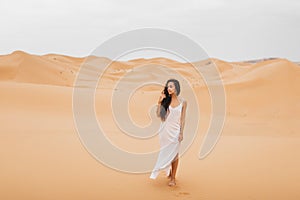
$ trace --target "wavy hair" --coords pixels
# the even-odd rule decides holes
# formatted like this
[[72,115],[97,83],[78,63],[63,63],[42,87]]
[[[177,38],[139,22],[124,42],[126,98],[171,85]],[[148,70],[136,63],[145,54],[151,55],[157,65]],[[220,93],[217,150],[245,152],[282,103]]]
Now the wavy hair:
[[180,93],[180,85],[178,80],[174,79],[171,79],[167,80],[167,81],[165,85],[164,92],[164,93],[166,97],[162,100],[161,105],[162,105],[160,111],[160,116],[161,120],[165,121],[166,117],[167,111],[169,108],[169,106],[171,102],[171,97],[168,92],[168,84],[169,82],[173,82],[174,83],[177,95],[181,94]]

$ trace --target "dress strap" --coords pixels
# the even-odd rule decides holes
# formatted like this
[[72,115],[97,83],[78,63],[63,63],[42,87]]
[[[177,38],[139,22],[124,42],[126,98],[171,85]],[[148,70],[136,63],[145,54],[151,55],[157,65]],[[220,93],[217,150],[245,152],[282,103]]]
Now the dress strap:
[[180,103],[182,103],[186,100],[182,97],[179,98]]
[[174,108],[170,105],[169,104],[169,108],[173,109],[177,109],[178,107],[182,107],[183,105],[184,100],[181,96],[179,99],[180,104],[179,102],[179,105],[178,105],[175,107]]

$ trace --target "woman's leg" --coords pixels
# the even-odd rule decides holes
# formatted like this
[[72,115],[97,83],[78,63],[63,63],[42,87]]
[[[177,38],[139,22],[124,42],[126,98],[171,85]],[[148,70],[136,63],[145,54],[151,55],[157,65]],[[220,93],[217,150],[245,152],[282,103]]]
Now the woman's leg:
[[172,176],[172,168],[171,166],[170,172],[168,176],[168,178],[171,178]]
[[178,161],[179,161],[178,157],[178,153],[172,162],[171,174],[169,175],[171,175],[171,179],[169,183],[170,186],[171,184],[171,186],[176,184],[175,182],[175,178],[178,165]]

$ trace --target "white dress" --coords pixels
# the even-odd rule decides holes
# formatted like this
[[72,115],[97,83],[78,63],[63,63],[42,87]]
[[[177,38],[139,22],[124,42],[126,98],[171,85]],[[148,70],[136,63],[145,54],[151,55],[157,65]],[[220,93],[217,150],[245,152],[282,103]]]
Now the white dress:
[[166,120],[161,122],[160,127],[158,133],[159,133],[160,149],[160,150],[157,161],[152,172],[150,176],[151,179],[156,179],[160,171],[161,170],[165,170],[167,176],[169,176],[171,168],[171,164],[174,159],[179,152],[180,143],[178,140],[179,135],[180,131],[180,121],[182,109],[183,101],[183,99],[180,99],[180,104],[174,108],[170,105],[169,106],[169,113],[167,113],[167,115]]

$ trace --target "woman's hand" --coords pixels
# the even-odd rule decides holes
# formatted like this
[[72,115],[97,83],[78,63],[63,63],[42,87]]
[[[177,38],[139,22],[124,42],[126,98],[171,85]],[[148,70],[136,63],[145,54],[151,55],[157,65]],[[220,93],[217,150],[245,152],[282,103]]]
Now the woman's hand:
[[178,139],[178,140],[180,143],[183,139],[183,135],[184,134],[180,133]]
[[162,100],[167,96],[164,94],[164,90],[162,90],[161,94],[158,101],[158,104],[161,104]]

